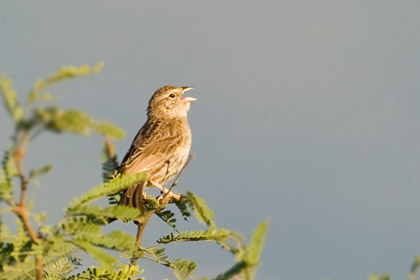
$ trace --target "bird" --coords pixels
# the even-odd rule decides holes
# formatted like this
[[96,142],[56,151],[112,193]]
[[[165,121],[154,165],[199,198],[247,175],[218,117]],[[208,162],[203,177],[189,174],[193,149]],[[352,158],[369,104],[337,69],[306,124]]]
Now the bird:
[[143,172],[147,175],[147,179],[142,183],[134,185],[126,189],[123,193],[120,200],[120,204],[132,207],[141,208],[143,204],[143,189],[146,187],[158,187],[162,192],[178,200],[180,196],[169,191],[163,185],[170,181],[181,169],[184,165],[188,157],[191,145],[191,132],[187,117],[191,102],[198,100],[192,97],[185,97],[184,93],[194,88],[192,87],[182,87],[171,85],[167,85],[158,89],[149,100],[147,111],[147,120],[135,136],[118,169],[118,173],[128,175]]

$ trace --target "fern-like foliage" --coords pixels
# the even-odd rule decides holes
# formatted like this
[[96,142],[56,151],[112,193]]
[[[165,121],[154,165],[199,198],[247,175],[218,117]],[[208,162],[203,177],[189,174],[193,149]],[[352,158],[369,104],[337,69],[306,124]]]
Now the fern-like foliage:
[[121,231],[116,230],[106,235],[101,237],[96,240],[90,240],[91,243],[103,248],[115,250],[122,252],[131,252],[137,249],[135,245],[135,240],[134,236],[128,234]]
[[97,267],[93,266],[83,272],[73,276],[66,278],[66,280],[88,280],[92,279],[101,280],[129,280],[142,279],[136,277],[144,271],[140,271],[138,265],[127,265],[117,270],[107,267]]
[[43,267],[45,280],[58,280],[66,278],[72,271],[74,268],[74,264],[71,259],[72,258],[65,257],[61,257],[63,258],[58,258],[55,260],[49,263]]
[[42,123],[47,130],[58,133],[65,132],[70,132],[82,135],[87,135],[91,131],[111,136],[116,139],[120,139],[125,136],[125,132],[119,128],[107,122],[99,122],[95,120],[87,114],[81,111],[75,109],[65,110],[55,107],[47,107],[45,108],[39,108],[35,111],[35,115],[34,119]]
[[0,268],[0,272],[2,272],[4,271],[4,267],[8,267],[13,266],[16,262],[15,258],[12,255],[13,250],[14,252],[14,247],[13,243],[4,242],[0,242],[0,253],[1,251],[0,258],[0,264],[1,264]]
[[178,232],[177,228],[176,227],[176,220],[175,215],[171,210],[167,209],[166,209],[162,211],[156,211],[155,214],[162,220],[166,223],[174,230],[177,232]]
[[136,219],[140,214],[140,210],[137,208],[133,208],[122,205],[119,205],[102,208],[102,207],[95,205],[87,205],[83,204],[76,207],[68,209],[67,213],[68,217],[85,216],[89,217],[93,219],[97,219],[102,221],[102,224],[107,224],[111,220],[119,220],[123,222],[127,222]]
[[188,204],[193,210],[195,216],[199,222],[205,224],[211,228],[215,228],[216,227],[215,223],[213,219],[214,218],[214,214],[212,210],[208,207],[204,199],[201,198],[191,192],[187,192],[187,194],[184,199],[185,199],[186,204]]
[[166,254],[166,249],[161,247],[155,246],[154,247],[148,248],[142,248],[138,250],[134,255],[133,253],[133,257],[138,258],[145,258],[153,261],[159,264],[165,265],[169,262],[169,258]]
[[39,176],[47,173],[51,171],[53,167],[52,165],[45,165],[45,166],[38,168],[31,169],[29,172],[29,178],[30,180],[34,179]]
[[181,257],[173,262],[168,262],[168,266],[172,268],[175,276],[178,280],[183,280],[193,276],[194,270],[196,269],[197,265],[194,261],[190,260],[183,260]]
[[92,201],[101,197],[106,196],[127,188],[132,185],[136,183],[142,182],[146,177],[144,173],[138,173],[140,174],[126,175],[122,175],[112,180],[98,186],[93,189],[80,197],[73,200],[70,204],[69,209],[71,209]]
[[10,205],[12,204],[12,191],[13,185],[12,178],[18,175],[16,170],[14,161],[12,156],[11,155],[12,150],[7,150],[4,155],[1,163],[0,180],[0,203],[2,200],[4,201]]
[[254,279],[257,266],[259,265],[259,261],[260,257],[263,247],[266,233],[268,228],[269,223],[270,222],[266,221],[259,224],[255,230],[250,243],[246,248],[245,252],[242,258],[248,265],[247,269],[244,270],[245,279],[250,280]]
[[415,260],[412,265],[411,268],[409,276],[409,280],[413,280],[415,279],[417,274],[420,267],[420,256],[416,256],[415,259]]
[[244,271],[247,267],[247,263],[243,261],[240,261],[235,264],[235,265],[225,272],[217,276],[214,280],[227,280],[231,279],[235,276],[238,275]]
[[[43,242],[39,245],[41,248],[43,256],[45,256],[47,260],[54,261],[55,259],[62,258],[70,258],[71,256],[77,249],[71,242],[62,235],[60,234],[56,234],[56,235]],[[45,261],[45,263],[48,263],[48,261]]]
[[15,123],[20,123],[23,117],[23,110],[19,103],[17,99],[17,94],[15,89],[13,88],[11,79],[5,76],[1,75],[0,78],[0,91],[2,95],[5,105],[6,108],[8,112],[11,116]]
[[187,202],[188,200],[185,196],[181,196],[181,197],[179,200],[175,201],[175,204],[185,221],[188,221],[188,218],[191,217],[191,214],[189,210]]
[[218,229],[216,230],[207,230],[180,232],[176,234],[172,233],[161,238],[157,240],[157,243],[162,244],[167,244],[177,242],[203,241],[215,241],[222,242],[226,241],[230,236],[231,232],[227,230],[223,229]]
[[51,86],[57,83],[73,78],[94,74],[98,74],[102,70],[105,65],[105,62],[98,62],[93,68],[87,65],[83,65],[79,67],[72,66],[68,66],[62,67],[55,73],[51,75],[45,79],[38,79],[35,84],[33,89],[29,92],[29,101],[34,102],[39,101],[39,94],[46,89]]

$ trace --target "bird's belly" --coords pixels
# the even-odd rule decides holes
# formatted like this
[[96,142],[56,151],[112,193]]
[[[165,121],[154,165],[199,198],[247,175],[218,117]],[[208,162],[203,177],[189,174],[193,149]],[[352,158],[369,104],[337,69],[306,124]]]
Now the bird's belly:
[[176,175],[180,170],[184,164],[186,160],[188,153],[180,155],[174,156],[173,156],[169,159],[162,164],[164,165],[158,166],[157,166],[147,172],[150,181],[163,185],[167,183],[173,178],[176,176]]

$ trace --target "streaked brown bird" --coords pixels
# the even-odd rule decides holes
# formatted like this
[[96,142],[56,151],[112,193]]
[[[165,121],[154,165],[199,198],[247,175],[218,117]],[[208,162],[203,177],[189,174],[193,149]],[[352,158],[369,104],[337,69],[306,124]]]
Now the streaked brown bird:
[[[147,120],[135,137],[119,168],[119,172],[123,174],[133,174],[143,172],[147,174],[147,182],[142,185],[136,185],[129,188],[123,193],[120,204],[127,205],[133,207],[142,207],[143,193],[143,188],[153,186],[157,187],[165,194],[168,190],[162,186],[169,181],[178,173],[185,163],[188,156],[191,144],[191,133],[187,118],[187,112],[189,111],[191,102],[196,101],[194,97],[185,97],[182,95],[193,87],[179,87],[171,85],[167,85],[158,89],[151,98],[147,110]],[[169,193],[172,197],[179,198],[179,195]]]

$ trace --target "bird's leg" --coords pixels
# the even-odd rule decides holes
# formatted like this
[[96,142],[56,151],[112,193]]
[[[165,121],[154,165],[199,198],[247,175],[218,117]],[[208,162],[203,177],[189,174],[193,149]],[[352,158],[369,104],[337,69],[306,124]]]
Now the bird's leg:
[[172,189],[178,184],[178,180],[190,162],[194,157],[194,154],[191,153],[186,161],[179,172],[178,173],[173,182],[167,193],[163,195],[162,199],[165,200],[171,192]]

